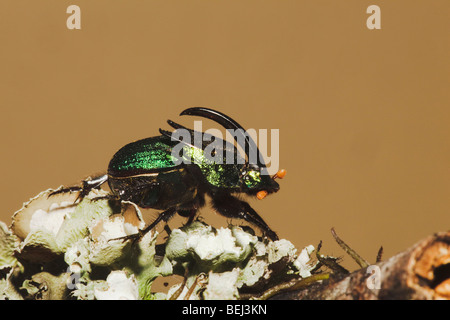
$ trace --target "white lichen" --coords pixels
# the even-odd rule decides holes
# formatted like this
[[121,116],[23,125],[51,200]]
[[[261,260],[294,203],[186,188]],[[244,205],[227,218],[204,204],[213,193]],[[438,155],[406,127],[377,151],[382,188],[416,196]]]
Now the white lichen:
[[293,263],[293,266],[299,271],[299,275],[303,278],[305,278],[311,276],[311,270],[317,265],[317,261],[313,262],[311,259],[311,255],[314,250],[315,250],[314,246],[310,245],[303,249]]
[[[299,252],[292,243],[284,239],[276,241],[261,239],[238,226],[215,228],[199,221],[173,230],[161,249],[157,251],[157,239],[161,238],[155,230],[134,238],[145,226],[140,210],[134,203],[122,202],[122,212],[113,212],[107,200],[97,198],[108,194],[101,190],[94,190],[80,202],[76,201],[77,193],[60,193],[50,197],[51,190],[47,190],[32,199],[13,215],[11,228],[0,222],[0,271],[4,270],[0,275],[0,298],[17,299],[63,299],[67,298],[90,299],[239,299],[242,290],[269,286],[294,275],[308,277],[315,264],[311,262],[312,245]],[[185,278],[185,282],[176,284],[165,293],[152,291],[152,284],[156,278],[177,275]]]
[[129,276],[123,271],[112,271],[108,276],[106,280],[107,287],[98,287],[94,288],[94,295],[97,300],[136,300],[139,298],[138,293],[138,288],[136,280],[134,275]]
[[238,299],[239,297],[238,287],[236,285],[240,272],[240,268],[234,268],[233,270],[225,272],[219,273],[209,272],[208,283],[205,291],[203,294],[204,299],[209,300],[231,300]]
[[215,229],[198,221],[196,221],[188,226],[178,229],[172,231],[171,235],[166,248],[166,256],[170,259],[175,261],[190,258],[196,261],[200,261],[212,269],[227,263],[237,263],[246,259],[252,251],[254,245],[257,241],[257,237],[251,235],[245,232],[239,227],[223,228]]
[[267,246],[267,258],[269,263],[275,263],[281,259],[287,257],[290,261],[292,260],[293,261],[296,255],[297,250],[293,244],[289,241],[285,239],[281,239],[273,242],[270,242]]

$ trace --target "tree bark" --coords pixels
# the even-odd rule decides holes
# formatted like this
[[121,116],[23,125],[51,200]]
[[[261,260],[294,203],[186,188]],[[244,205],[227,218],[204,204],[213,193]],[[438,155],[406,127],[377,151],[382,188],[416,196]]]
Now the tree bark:
[[399,300],[412,299],[417,300],[450,299],[450,231],[435,234],[419,242],[407,250],[387,260],[356,271],[350,274],[337,276],[332,276],[328,279],[299,290],[282,292],[271,299],[296,300],[316,300],[320,299],[337,300],[382,300],[395,299]]

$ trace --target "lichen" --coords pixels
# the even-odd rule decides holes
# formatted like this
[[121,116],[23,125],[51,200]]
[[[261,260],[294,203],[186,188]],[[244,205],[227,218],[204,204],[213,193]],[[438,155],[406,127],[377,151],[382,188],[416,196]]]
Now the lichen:
[[[80,299],[84,300],[125,299],[239,299],[250,292],[258,292],[278,283],[294,278],[309,277],[315,265],[310,256],[315,247],[309,246],[299,252],[292,243],[284,239],[276,241],[258,237],[251,230],[234,225],[217,229],[198,220],[173,230],[167,239],[154,230],[143,234],[145,224],[139,208],[131,202],[122,202],[120,208],[113,209],[105,198],[106,191],[94,190],[80,202],[76,193],[61,193],[48,197],[54,190],[46,190],[29,201],[13,215],[11,228],[0,222],[0,299]],[[184,281],[169,288],[167,292],[158,292],[152,287],[156,278],[180,275]]]

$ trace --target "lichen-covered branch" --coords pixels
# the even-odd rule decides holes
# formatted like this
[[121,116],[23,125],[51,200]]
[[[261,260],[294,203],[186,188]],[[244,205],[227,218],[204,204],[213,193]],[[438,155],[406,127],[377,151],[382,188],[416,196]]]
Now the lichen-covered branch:
[[[172,230],[167,239],[153,230],[144,234],[145,225],[139,208],[129,201],[113,205],[105,197],[106,191],[94,190],[80,202],[75,194],[61,192],[49,197],[52,190],[46,190],[32,199],[13,215],[10,227],[0,221],[0,299],[81,299],[85,300],[122,299],[313,299],[450,299],[450,233],[441,233],[421,241],[410,249],[385,261],[370,265],[333,233],[340,246],[364,268],[349,274],[339,263],[339,259],[322,255],[320,247],[308,246],[299,250],[286,239],[274,241],[256,236],[251,229],[233,225],[217,229],[200,221]],[[152,287],[156,278],[178,275],[184,279],[164,292],[158,292]]]
[[[61,193],[48,197],[53,190],[47,190],[24,204],[23,208],[14,214],[11,228],[0,223],[0,298],[9,299],[239,299],[243,297],[257,295],[267,289],[289,280],[307,278],[316,264],[310,256],[315,247],[309,246],[299,251],[287,240],[272,241],[256,237],[250,230],[235,225],[217,229],[198,221],[172,231],[165,243],[157,244],[157,239],[165,240],[153,230],[141,236],[131,238],[145,228],[140,209],[132,203],[124,202],[115,210],[104,197],[107,193],[101,190],[94,190],[79,203],[76,199],[77,194]],[[155,278],[171,275],[181,275],[185,279],[164,293],[151,290]]]
[[419,242],[407,250],[394,256],[387,260],[356,271],[350,274],[332,278],[320,283],[316,283],[309,287],[282,293],[274,298],[281,299],[352,299],[374,300],[381,299],[450,299],[450,232],[443,232],[431,236]]

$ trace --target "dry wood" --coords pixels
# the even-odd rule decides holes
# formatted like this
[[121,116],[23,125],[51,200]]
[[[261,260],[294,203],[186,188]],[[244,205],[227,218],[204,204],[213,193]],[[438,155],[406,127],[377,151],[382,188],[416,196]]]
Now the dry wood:
[[370,300],[393,299],[450,299],[450,232],[442,232],[431,236],[419,242],[407,250],[394,256],[386,261],[379,262],[346,275],[332,276],[329,279],[298,290],[287,291],[274,296],[273,299],[293,300],[312,299],[336,299],[354,300],[359,299]]

